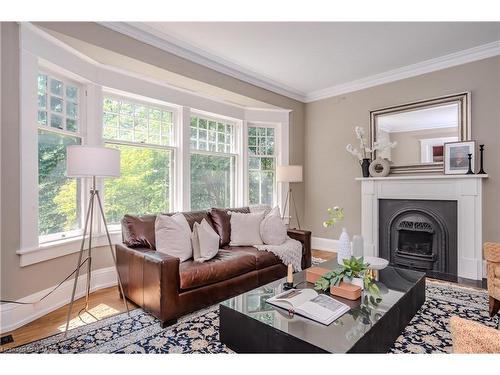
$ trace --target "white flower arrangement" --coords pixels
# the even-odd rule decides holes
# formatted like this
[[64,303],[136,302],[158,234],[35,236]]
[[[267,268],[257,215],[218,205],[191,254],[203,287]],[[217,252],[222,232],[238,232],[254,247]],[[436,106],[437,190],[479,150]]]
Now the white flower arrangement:
[[396,141],[392,142],[388,141],[378,141],[374,142],[374,147],[369,151],[373,153],[375,151],[382,152],[388,149],[392,149],[396,147],[397,143]]
[[360,145],[360,150],[357,149],[351,144],[346,145],[346,150],[360,161],[363,159],[369,158],[368,154],[371,154],[375,151],[382,152],[385,150],[395,148],[398,142],[382,141],[375,141],[373,148],[369,148],[366,141],[365,131],[363,127],[356,126],[354,130],[356,137],[359,141]]
[[363,127],[357,126],[356,126],[354,130],[357,138],[359,140],[360,146],[360,150],[357,149],[352,146],[352,144],[348,144],[345,149],[359,160],[365,159],[368,158],[367,153],[371,153],[371,151],[367,144],[365,135],[365,131]]

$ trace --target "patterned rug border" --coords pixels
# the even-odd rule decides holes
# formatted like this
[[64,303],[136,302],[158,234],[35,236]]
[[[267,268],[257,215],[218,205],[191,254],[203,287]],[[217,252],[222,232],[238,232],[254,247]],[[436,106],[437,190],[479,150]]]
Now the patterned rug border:
[[[164,329],[160,325],[157,319],[138,308],[130,311],[130,317],[139,317],[142,313],[141,322],[144,326],[116,338],[104,342],[85,340],[87,334],[97,332],[102,329],[116,324],[120,325],[129,318],[126,312],[117,314],[89,324],[71,329],[68,333],[68,337],[64,339],[64,332],[62,332],[9,349],[4,353],[22,352],[27,349],[31,352],[46,349],[50,346],[59,344],[62,348],[66,342],[70,344],[74,341],[84,341],[85,345],[79,353],[108,353],[120,350],[144,340],[151,339],[165,331],[165,336],[169,332],[173,332],[177,329],[183,329],[182,325],[194,319],[199,318],[209,313],[219,309],[219,303],[180,317],[177,323]],[[460,305],[467,309],[484,309],[482,303],[474,302],[475,297],[486,298],[487,290],[459,285],[454,283],[427,279],[427,297],[430,298]],[[453,293],[465,293],[472,296],[471,301],[453,297]]]

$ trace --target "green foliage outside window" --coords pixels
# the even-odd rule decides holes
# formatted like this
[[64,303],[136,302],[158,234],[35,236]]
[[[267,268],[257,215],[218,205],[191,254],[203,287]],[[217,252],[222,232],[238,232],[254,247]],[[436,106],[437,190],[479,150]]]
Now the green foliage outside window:
[[120,145],[107,145],[111,147],[119,149],[121,153],[121,177],[116,179],[106,179],[104,192],[105,200],[105,212],[108,223],[113,224],[118,224],[125,213],[135,215],[165,213],[170,211],[170,176],[171,154],[170,150]]
[[234,202],[233,199],[232,187],[234,184],[233,178],[234,162],[234,157],[230,156],[217,156],[193,153],[191,156],[191,210],[204,210],[213,207],[232,207]]
[[63,232],[77,229],[81,226],[80,217],[80,184],[76,179],[71,179],[66,177],[66,147],[69,145],[80,144],[80,138],[62,135],[47,131],[38,130],[38,158],[39,180],[39,235],[45,235]]

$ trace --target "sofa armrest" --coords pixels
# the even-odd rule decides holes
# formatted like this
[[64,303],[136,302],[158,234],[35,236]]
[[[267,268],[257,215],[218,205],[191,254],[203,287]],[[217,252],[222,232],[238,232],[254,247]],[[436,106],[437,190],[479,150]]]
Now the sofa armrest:
[[287,233],[290,238],[300,241],[303,245],[302,262],[302,269],[310,268],[311,264],[312,257],[311,252],[311,231],[296,229],[288,229]]
[[116,250],[117,264],[125,295],[129,299],[161,319],[164,313],[164,308],[167,303],[176,303],[180,284],[179,267],[180,261],[179,259],[157,251],[146,248],[131,248],[121,244],[116,244]]

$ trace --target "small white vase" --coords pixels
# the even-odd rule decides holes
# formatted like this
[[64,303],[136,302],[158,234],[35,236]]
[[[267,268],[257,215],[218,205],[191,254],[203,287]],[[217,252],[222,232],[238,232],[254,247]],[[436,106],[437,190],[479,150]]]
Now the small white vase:
[[352,250],[353,256],[358,257],[362,257],[364,254],[364,241],[362,236],[358,235],[354,235],[352,239]]
[[350,282],[350,283],[358,286],[363,290],[364,288],[364,283],[362,278],[352,278]]
[[349,259],[351,256],[351,247],[350,238],[346,230],[346,228],[343,228],[341,234],[339,238],[339,250],[337,254],[337,260],[338,264],[343,264],[343,259]]

